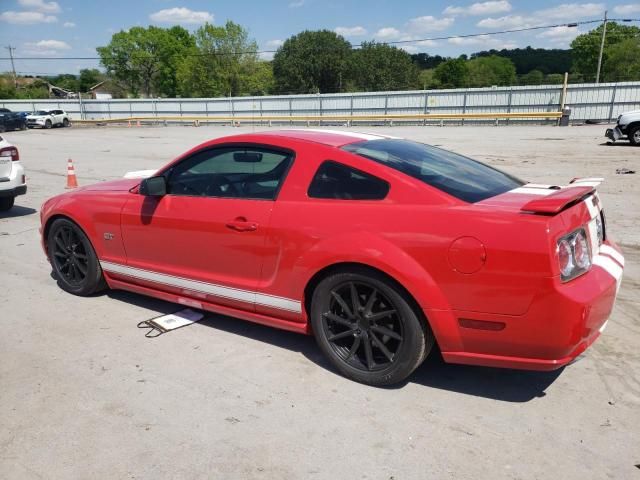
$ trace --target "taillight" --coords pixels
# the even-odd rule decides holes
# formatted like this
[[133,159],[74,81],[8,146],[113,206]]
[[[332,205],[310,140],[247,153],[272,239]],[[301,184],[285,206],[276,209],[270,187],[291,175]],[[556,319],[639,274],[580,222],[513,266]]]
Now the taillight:
[[591,253],[585,230],[581,228],[561,238],[557,244],[557,252],[561,277],[562,281],[566,282],[584,273],[590,269],[591,265]]
[[12,161],[19,161],[19,153],[17,148],[12,146],[10,147],[5,147],[0,149],[0,157],[10,157]]

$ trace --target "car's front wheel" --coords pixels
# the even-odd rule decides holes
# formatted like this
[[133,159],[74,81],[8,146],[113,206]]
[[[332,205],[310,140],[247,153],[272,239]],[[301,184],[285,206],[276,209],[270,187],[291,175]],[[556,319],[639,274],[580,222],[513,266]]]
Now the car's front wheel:
[[66,128],[67,127],[69,127],[70,123],[68,119],[66,118],[64,118],[63,121],[62,126]]
[[322,280],[314,290],[311,306],[311,323],[318,344],[323,352],[338,371],[347,377],[365,384],[381,386],[400,382],[410,375],[424,360],[434,344],[434,338],[427,324],[417,315],[407,294],[382,275],[367,271],[350,271],[332,274]]
[[51,129],[52,128],[52,124],[51,120],[46,120],[45,124],[45,128],[47,129]]
[[7,211],[11,209],[13,207],[14,203],[15,197],[4,197],[0,198],[0,211]]
[[50,227],[47,238],[48,253],[54,274],[60,287],[70,293],[81,296],[90,295],[106,288],[102,270],[94,250],[86,234],[72,221],[65,219],[57,219]]

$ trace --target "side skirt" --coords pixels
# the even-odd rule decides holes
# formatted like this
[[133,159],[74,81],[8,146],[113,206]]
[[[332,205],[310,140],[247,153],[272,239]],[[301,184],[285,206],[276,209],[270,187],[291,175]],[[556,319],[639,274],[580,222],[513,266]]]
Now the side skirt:
[[114,279],[105,275],[108,284],[110,288],[128,291],[156,298],[178,304],[215,313],[237,318],[272,327],[304,334],[311,334],[308,322],[304,323],[294,322],[236,309],[186,297]]

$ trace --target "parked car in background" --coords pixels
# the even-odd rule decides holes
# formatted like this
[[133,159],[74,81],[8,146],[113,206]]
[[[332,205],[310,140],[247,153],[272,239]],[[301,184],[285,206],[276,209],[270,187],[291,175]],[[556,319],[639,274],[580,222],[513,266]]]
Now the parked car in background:
[[18,149],[6,140],[0,137],[0,211],[6,211],[12,208],[14,204],[14,200],[16,196],[25,194],[27,190],[26,179],[24,169],[20,161]]
[[19,113],[13,112],[6,108],[0,108],[0,132],[12,130],[22,130],[26,129],[26,118]]
[[144,180],[129,178],[84,187],[49,199],[41,208],[42,243],[61,289],[84,297],[107,287],[128,290],[189,306],[315,336],[320,348],[337,370],[348,377],[374,386],[401,382],[422,363],[436,343],[446,362],[551,371],[571,362],[599,337],[614,306],[625,260],[610,236],[595,187],[602,179],[579,179],[565,186],[529,184],[475,160],[433,146],[385,136],[325,130],[283,130],[218,138],[195,147]]
[[68,114],[63,110],[51,110],[49,111],[41,110],[27,116],[27,127],[32,128],[37,127],[49,129],[53,127],[66,127],[70,126],[70,120]]
[[625,112],[618,117],[616,126],[612,129],[606,129],[605,136],[614,142],[618,140],[623,139],[626,137],[632,145],[640,146],[640,110],[635,110],[633,111]]

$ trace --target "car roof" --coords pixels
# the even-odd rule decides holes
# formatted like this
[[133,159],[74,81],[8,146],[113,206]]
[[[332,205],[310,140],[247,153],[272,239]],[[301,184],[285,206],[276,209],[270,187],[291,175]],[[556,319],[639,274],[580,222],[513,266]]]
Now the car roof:
[[261,132],[256,132],[256,135],[273,136],[277,136],[318,143],[334,147],[340,147],[351,143],[360,142],[366,140],[375,140],[393,138],[398,138],[385,135],[358,132],[323,129],[285,129]]

